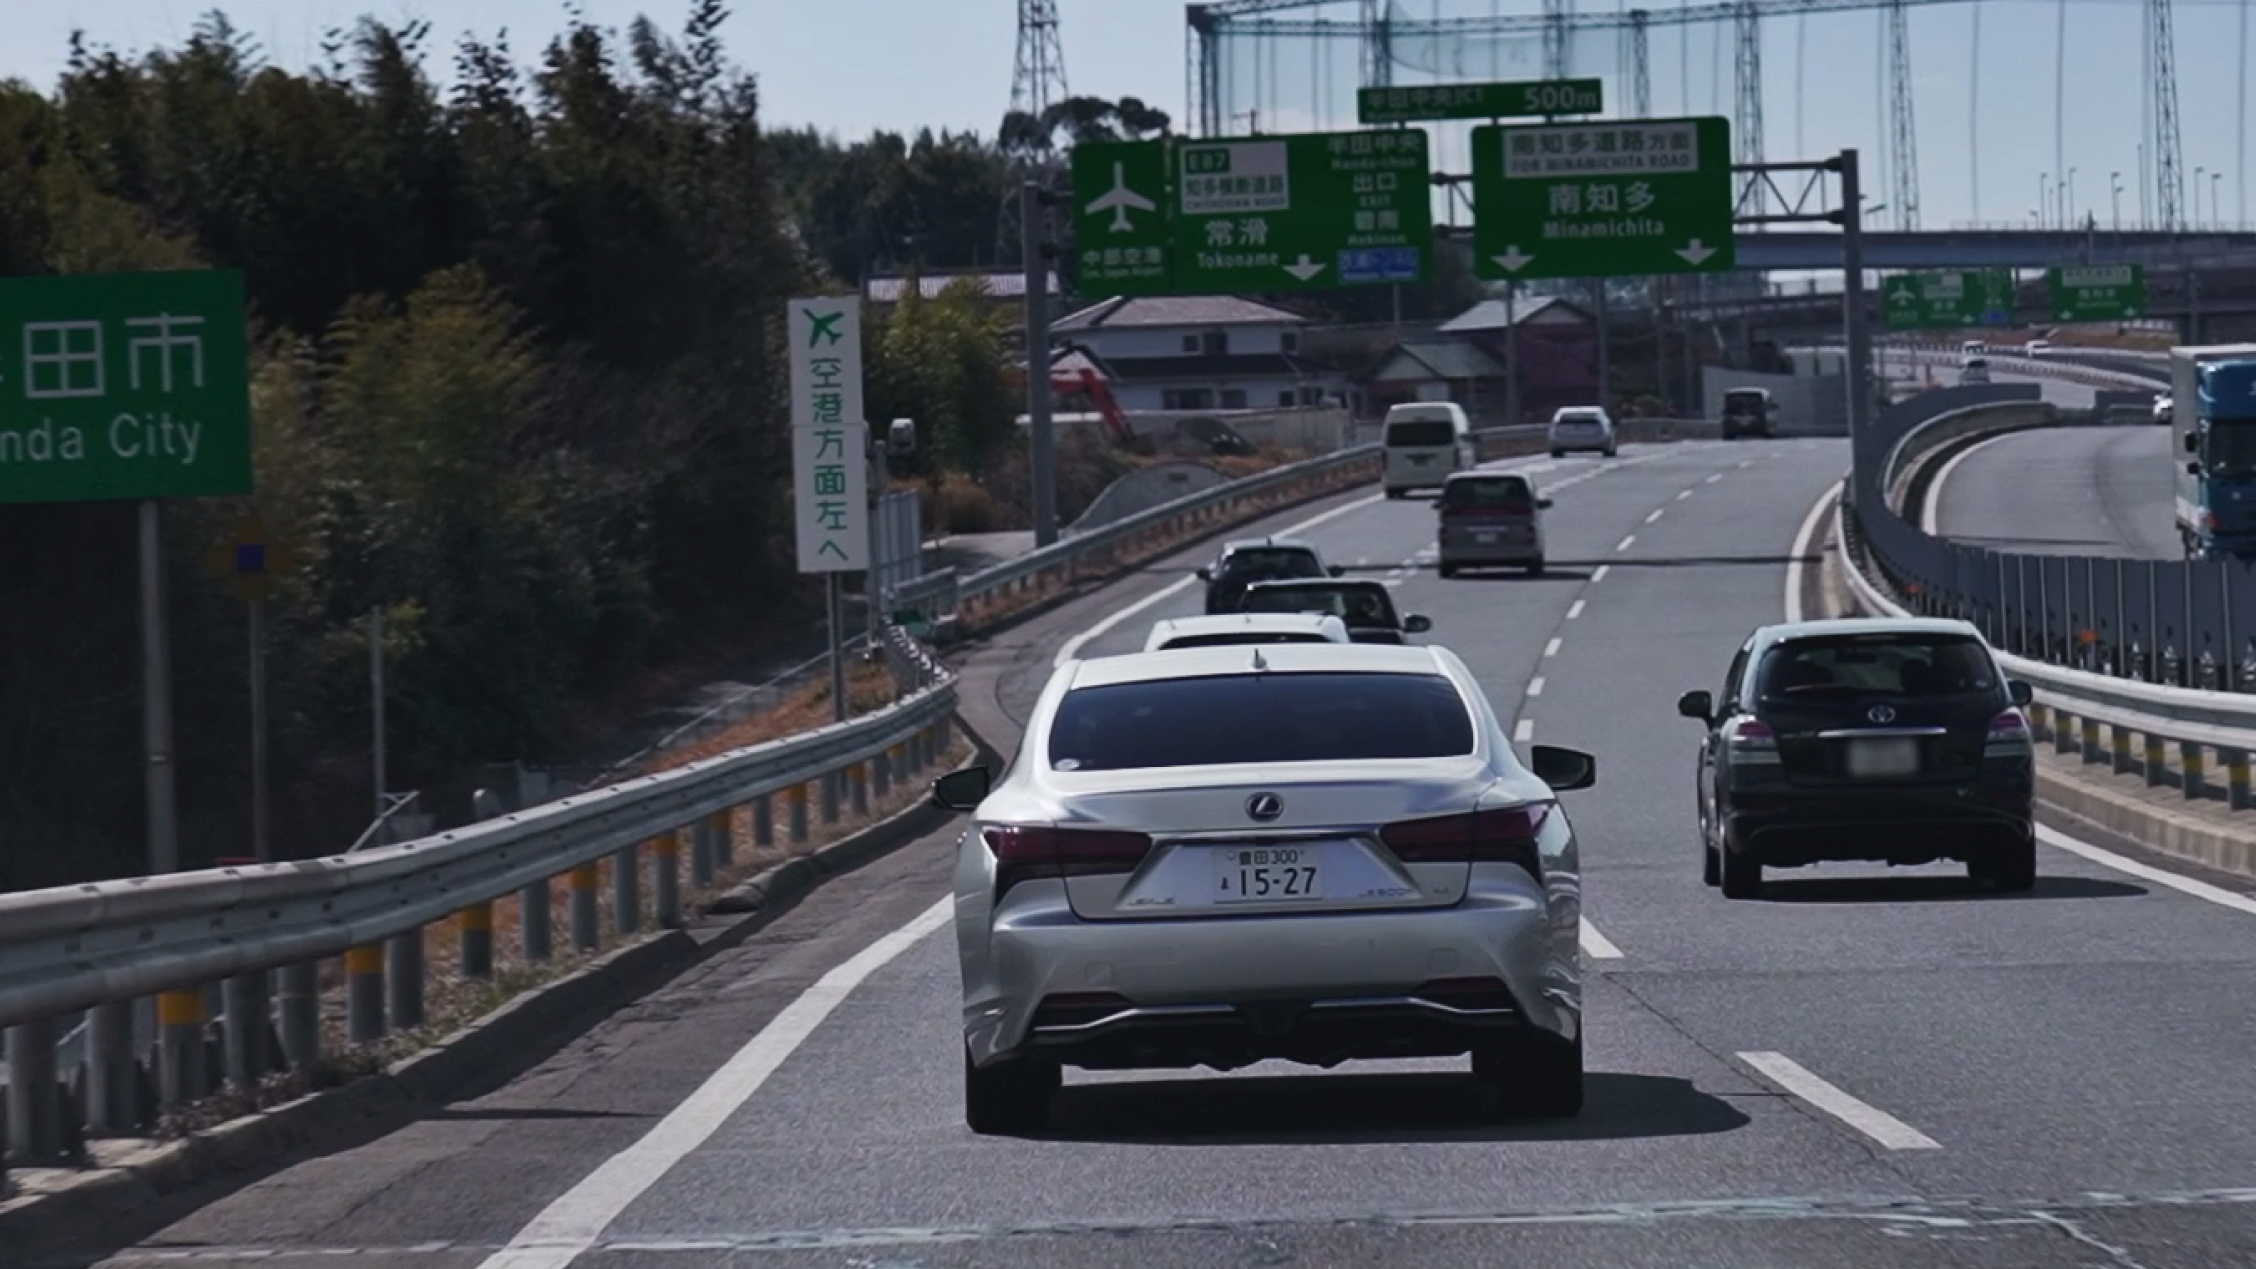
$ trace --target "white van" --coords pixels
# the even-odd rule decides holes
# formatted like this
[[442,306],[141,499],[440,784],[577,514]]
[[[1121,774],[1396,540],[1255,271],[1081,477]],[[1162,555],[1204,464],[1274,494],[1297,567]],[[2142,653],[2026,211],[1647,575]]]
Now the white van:
[[1407,402],[1391,406],[1384,419],[1382,483],[1387,499],[1401,498],[1414,489],[1439,489],[1452,473],[1472,469],[1478,462],[1468,417],[1461,406],[1452,402]]

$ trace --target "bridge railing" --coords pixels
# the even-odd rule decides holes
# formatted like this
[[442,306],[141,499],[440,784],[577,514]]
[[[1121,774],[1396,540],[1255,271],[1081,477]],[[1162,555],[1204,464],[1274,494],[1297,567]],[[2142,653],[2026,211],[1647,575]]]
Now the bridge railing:
[[[2237,560],[2139,560],[2010,552],[1952,542],[1916,529],[1924,475],[1973,442],[2031,425],[2027,400],[1969,399],[1961,389],[1907,402],[1883,418],[1869,453],[1880,456],[1852,510],[1835,512],[1847,583],[1866,610],[1887,615],[1949,617],[1969,621],[1997,648],[2007,673],[2030,683],[2036,695],[2031,724],[2057,748],[2144,778],[2150,786],[2176,786],[2189,801],[2221,795],[2235,811],[2256,807],[2251,788],[2251,754],[2256,746],[2256,568]],[[2223,785],[2207,774],[2221,766]]]

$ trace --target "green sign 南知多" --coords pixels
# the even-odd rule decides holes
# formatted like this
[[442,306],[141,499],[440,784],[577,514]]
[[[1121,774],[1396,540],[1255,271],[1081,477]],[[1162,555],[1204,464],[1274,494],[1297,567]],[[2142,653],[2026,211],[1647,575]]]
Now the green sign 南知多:
[[1599,114],[1603,109],[1603,80],[1592,78],[1550,81],[1497,82],[1419,87],[1379,87],[1358,89],[1357,102],[1359,123],[1377,124],[1431,120],[1545,117]]
[[1171,221],[1166,209],[1169,196],[1167,142],[1158,141],[1078,144],[1072,148],[1073,238],[1078,267],[1077,288],[1087,295],[1164,295],[1173,289]]
[[1183,294],[1283,291],[1385,283],[1419,283],[1429,276],[1432,236],[1431,183],[1426,134],[1420,130],[1391,130],[1176,142],[1174,224],[1175,290]]
[[2009,270],[1964,270],[1893,275],[1881,284],[1883,322],[1889,329],[1908,330],[2010,325],[2015,321],[2017,302],[2015,278]]
[[2058,266],[2047,271],[2049,305],[2055,319],[2064,322],[2121,320],[2142,317],[2146,311],[2146,292],[2142,266],[2135,264]]
[[230,269],[0,279],[0,504],[234,496],[253,491],[245,300],[242,274]]
[[1473,129],[1474,263],[1478,277],[1511,279],[1626,276],[1729,271],[1735,262],[1729,121],[1719,116],[1531,126],[1485,126]]

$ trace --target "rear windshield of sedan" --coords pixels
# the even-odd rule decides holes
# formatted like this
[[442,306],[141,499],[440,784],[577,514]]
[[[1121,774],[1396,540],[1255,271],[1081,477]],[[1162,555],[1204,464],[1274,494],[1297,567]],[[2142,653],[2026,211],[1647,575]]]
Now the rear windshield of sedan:
[[1232,552],[1224,563],[1225,570],[1234,575],[1257,573],[1276,578],[1317,578],[1325,575],[1320,562],[1311,551],[1276,548],[1248,548]]
[[1873,696],[1928,697],[1997,693],[1996,671],[1984,645],[1973,638],[1948,635],[1886,633],[1800,640],[1774,647],[1763,659],[1760,681],[1762,697],[1775,701],[1812,701]]
[[1401,420],[1386,425],[1385,446],[1400,448],[1435,448],[1452,446],[1455,442],[1456,434],[1453,424],[1445,420]]
[[1168,640],[1161,645],[1161,650],[1170,650],[1222,646],[1263,644],[1314,643],[1334,642],[1319,633],[1292,631],[1261,631],[1179,636]]
[[1240,600],[1240,610],[1249,613],[1312,613],[1339,617],[1350,627],[1392,627],[1399,623],[1385,588],[1375,583],[1343,583],[1328,586],[1297,586],[1252,589]]
[[1052,723],[1048,751],[1050,766],[1065,773],[1181,766],[1432,758],[1471,754],[1475,746],[1471,711],[1453,683],[1441,676],[1342,672],[1238,675],[1151,681],[1081,688],[1066,694]]
[[1533,491],[1525,480],[1518,478],[1487,479],[1450,481],[1444,488],[1444,507],[1451,509],[1497,508],[1524,508],[1533,504]]

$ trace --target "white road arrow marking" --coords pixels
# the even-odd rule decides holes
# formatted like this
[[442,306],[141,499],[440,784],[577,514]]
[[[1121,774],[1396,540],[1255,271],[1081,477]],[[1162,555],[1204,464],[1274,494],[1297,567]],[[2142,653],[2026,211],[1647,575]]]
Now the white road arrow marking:
[[1508,272],[1517,272],[1532,262],[1532,255],[1525,254],[1515,245],[1508,245],[1505,253],[1492,256],[1493,260]]
[[1286,271],[1302,282],[1307,282],[1323,271],[1327,266],[1322,263],[1312,261],[1309,255],[1304,252],[1295,263],[1283,266]]
[[1685,248],[1677,249],[1675,253],[1692,265],[1696,267],[1716,253],[1716,249],[1705,246],[1699,238],[1695,237]]

